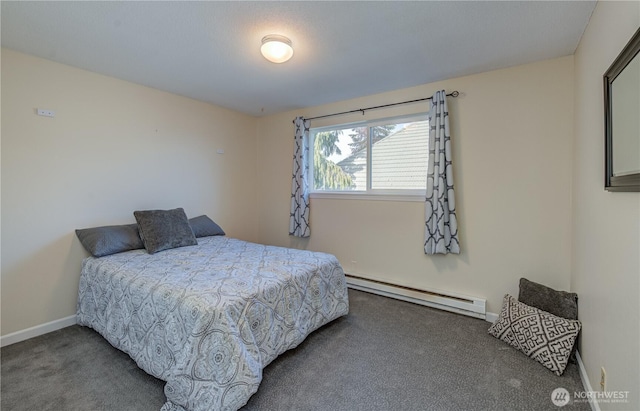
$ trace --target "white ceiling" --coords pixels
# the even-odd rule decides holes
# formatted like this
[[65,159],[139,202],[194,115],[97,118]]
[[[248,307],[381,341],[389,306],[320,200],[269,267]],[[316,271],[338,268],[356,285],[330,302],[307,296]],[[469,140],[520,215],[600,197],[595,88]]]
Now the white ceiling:
[[[448,1],[302,2],[15,2],[1,1],[1,34],[2,46],[55,61],[219,105],[256,116],[328,103],[536,61],[573,54],[595,6],[594,1],[460,2]],[[279,65],[266,61],[259,52],[261,38],[268,34],[281,34],[291,38],[295,52],[291,61]]]

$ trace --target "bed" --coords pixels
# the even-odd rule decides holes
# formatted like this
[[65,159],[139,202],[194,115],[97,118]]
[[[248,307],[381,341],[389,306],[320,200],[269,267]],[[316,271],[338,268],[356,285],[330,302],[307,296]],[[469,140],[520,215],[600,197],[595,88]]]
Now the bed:
[[244,405],[259,386],[263,369],[280,354],[299,345],[308,334],[331,321],[348,313],[349,306],[345,276],[336,258],[330,254],[255,244],[222,236],[198,238],[198,245],[171,249],[150,255],[143,249],[124,252],[98,258],[88,257],[83,261],[80,281],[77,314],[78,324],[93,328],[118,349],[130,355],[144,371],[166,382],[164,391],[167,401],[161,411],[236,410]]

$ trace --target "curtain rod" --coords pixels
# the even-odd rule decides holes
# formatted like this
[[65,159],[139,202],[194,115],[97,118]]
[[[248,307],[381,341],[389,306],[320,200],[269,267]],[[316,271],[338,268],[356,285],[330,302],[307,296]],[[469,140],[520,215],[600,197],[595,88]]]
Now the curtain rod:
[[[432,97],[428,97],[426,98],[418,99],[400,102],[383,105],[375,106],[359,109],[330,114],[308,118],[305,120],[311,120],[329,117],[360,112],[364,115],[366,111],[376,109],[383,108],[400,105],[407,104],[424,101],[431,100]],[[459,91],[454,91],[452,92],[446,95],[446,96],[455,98],[459,96]],[[295,123],[295,120],[292,121]]]

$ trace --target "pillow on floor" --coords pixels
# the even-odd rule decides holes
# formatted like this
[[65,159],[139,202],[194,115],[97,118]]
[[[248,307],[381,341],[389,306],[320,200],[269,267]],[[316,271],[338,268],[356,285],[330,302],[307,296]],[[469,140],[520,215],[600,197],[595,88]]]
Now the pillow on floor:
[[525,278],[521,278],[519,284],[519,291],[518,300],[523,303],[550,313],[557,316],[574,320],[578,320],[578,298],[577,294],[563,291],[558,291],[538,283],[530,281]]
[[137,223],[127,225],[106,226],[75,230],[77,236],[84,248],[95,257],[100,257],[127,251],[144,248],[144,245],[139,235]]
[[135,211],[134,216],[138,224],[141,239],[148,253],[153,254],[157,252],[169,249],[198,244],[185,213],[181,207],[173,210],[155,210]]
[[[523,303],[561,317],[573,320],[578,320],[578,295],[574,293],[562,291],[558,291],[535,282],[530,281],[525,278],[521,278],[519,284],[519,293],[518,300]],[[577,342],[572,349],[569,362],[577,362],[575,354],[577,349]]]
[[559,376],[564,372],[573,346],[581,327],[581,323],[576,320],[571,320],[560,317],[527,305],[518,301],[508,294],[504,296],[502,308],[498,319],[488,330],[490,334],[514,347],[535,360]]

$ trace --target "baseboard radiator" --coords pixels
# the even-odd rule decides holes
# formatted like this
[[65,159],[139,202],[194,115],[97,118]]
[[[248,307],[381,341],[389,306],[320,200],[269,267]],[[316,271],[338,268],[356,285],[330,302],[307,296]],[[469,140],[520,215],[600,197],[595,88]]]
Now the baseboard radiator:
[[447,292],[422,290],[359,277],[350,274],[346,274],[346,278],[348,287],[354,289],[372,293],[431,307],[452,312],[486,320],[486,300],[479,298]]

